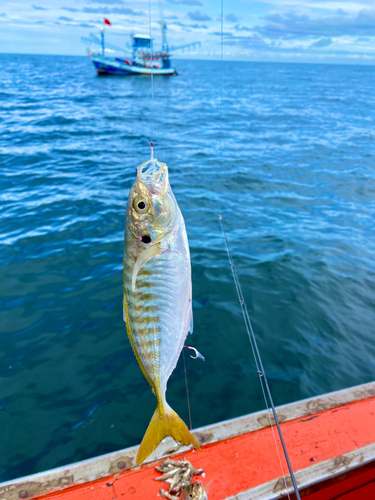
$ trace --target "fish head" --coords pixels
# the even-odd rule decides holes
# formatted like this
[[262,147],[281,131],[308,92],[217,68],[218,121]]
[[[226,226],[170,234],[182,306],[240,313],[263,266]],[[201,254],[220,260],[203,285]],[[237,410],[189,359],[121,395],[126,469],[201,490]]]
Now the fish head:
[[175,225],[177,212],[178,208],[173,194],[169,184],[168,171],[167,165],[155,159],[151,159],[141,164],[137,169],[137,178],[130,192],[128,201],[127,212],[127,222],[134,237],[143,242],[146,246],[160,242],[169,234]]
[[207,494],[204,488],[202,483],[199,481],[192,483],[185,488],[183,490],[181,496],[181,500],[208,500]]

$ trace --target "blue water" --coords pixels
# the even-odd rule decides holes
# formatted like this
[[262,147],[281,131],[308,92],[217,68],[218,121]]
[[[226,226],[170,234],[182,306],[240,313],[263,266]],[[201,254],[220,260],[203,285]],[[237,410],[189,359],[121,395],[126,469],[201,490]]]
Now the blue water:
[[[155,78],[155,108],[152,103],[149,77],[97,77],[88,58],[1,55],[0,90],[0,258],[1,268],[0,291],[0,480],[6,480],[137,444],[142,438],[156,403],[131,350],[122,318],[122,253],[126,201],[138,164],[149,158],[149,140],[154,139],[156,156],[169,165],[171,183],[186,221],[192,257],[195,332],[188,340],[206,356],[206,362],[186,360],[194,428],[265,408],[216,216],[222,214],[276,405],[375,380],[375,272],[374,268],[375,164],[375,67],[224,62],[223,71],[223,110],[220,122],[220,66],[218,62],[176,61],[179,77]],[[170,378],[168,402],[187,421],[188,415],[182,362]]]

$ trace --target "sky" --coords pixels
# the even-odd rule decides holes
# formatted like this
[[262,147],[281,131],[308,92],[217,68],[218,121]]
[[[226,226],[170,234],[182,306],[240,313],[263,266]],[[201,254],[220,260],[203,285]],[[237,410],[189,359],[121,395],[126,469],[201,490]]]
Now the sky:
[[[151,17],[151,29],[156,49],[161,45],[160,22],[161,15],[167,24],[168,41],[170,45],[177,46],[199,41],[202,45],[197,49],[175,53],[173,57],[195,59],[219,59],[221,50],[221,0],[175,0],[151,1],[149,13],[149,0],[30,0],[35,3],[20,0],[2,0],[0,4],[0,53],[11,53],[66,55],[86,55],[87,44],[81,42],[81,37],[89,37],[91,33],[98,36],[105,16],[111,21],[112,26],[105,29],[105,36],[108,43],[125,48],[129,45],[131,33],[149,34]],[[223,22],[223,47],[224,59],[231,60],[343,63],[375,64],[375,0],[346,0],[342,1],[320,0],[277,0],[273,1],[223,0],[224,11]],[[107,55],[112,55],[109,48]]]

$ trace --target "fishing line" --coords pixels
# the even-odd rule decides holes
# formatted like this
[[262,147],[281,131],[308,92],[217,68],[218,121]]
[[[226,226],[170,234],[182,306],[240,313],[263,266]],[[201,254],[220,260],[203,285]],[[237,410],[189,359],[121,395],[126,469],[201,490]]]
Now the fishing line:
[[[241,306],[246,328],[250,342],[265,403],[268,417],[283,478],[288,498],[290,500],[286,479],[273,426],[267,399],[266,392],[268,393],[269,399],[272,409],[287,463],[295,492],[297,500],[300,500],[300,496],[283,438],[275,409],[260,355],[257,345],[255,336],[253,332],[252,326],[238,277],[229,249],[227,240],[222,223],[222,217],[218,216],[228,256],[239,301]],[[222,162],[222,133],[223,111],[223,36],[224,0],[221,0],[221,51],[220,74],[220,158]]]
[[[152,98],[153,118],[153,122],[154,128],[156,124],[157,131],[157,135],[158,145],[159,147],[159,127],[155,117],[156,117],[155,108],[154,82],[154,78],[153,69],[154,69],[153,62],[153,45],[152,38],[151,17],[151,0],[149,0],[149,33],[150,39],[151,61],[151,88]],[[153,132],[151,132],[151,139],[150,137],[152,143],[153,141]]]
[[189,393],[188,388],[188,384],[186,367],[185,356],[185,351],[183,347],[183,361],[184,367],[185,381],[187,398],[188,410],[189,415],[190,431],[192,430],[192,422],[190,404]]
[[[270,410],[267,399],[262,378],[263,374],[260,368],[256,354],[255,348],[252,340],[246,320],[245,313],[244,318],[245,324],[249,338],[252,351],[256,366],[258,376],[265,403],[267,416],[268,417],[272,433],[277,454],[279,463],[285,486],[285,489],[288,490],[285,474],[281,459],[272,421],[270,414]],[[219,215],[219,219],[228,255],[228,259],[230,263],[235,284],[236,290],[238,296],[242,311],[244,313],[243,306],[247,310],[245,302],[243,298],[242,291],[236,271],[233,260],[230,253],[229,248],[222,224],[222,219]],[[287,490],[287,495],[290,500],[289,492]],[[251,329],[251,322],[250,327]]]
[[220,73],[220,77],[221,75],[220,82],[220,157],[222,157],[222,132],[223,112],[222,98],[223,80],[223,8],[224,6],[223,1],[225,0],[221,0],[221,52]]
[[[250,319],[240,283],[230,251],[225,231],[222,222],[222,218],[219,214],[219,220],[232,273],[238,297],[239,303],[240,303],[247,332],[253,353],[259,378],[266,404],[268,416],[269,414],[269,409],[267,401],[266,394],[270,403],[284,453],[290,474],[297,500],[300,500],[299,492],[282,433],[274,404],[259,350]],[[280,463],[286,489],[288,489],[279,453],[278,454]],[[275,436],[274,436],[276,448],[278,452]],[[270,416],[269,418],[272,429],[272,424]],[[288,498],[290,498],[288,490],[287,492]]]
[[[221,48],[220,71],[220,158],[222,162],[222,133],[223,111],[223,101],[222,97],[223,83],[223,9],[223,0],[221,0]],[[275,445],[282,474],[286,490],[288,489],[279,451],[274,430],[269,412],[268,404],[265,392],[261,378],[260,379],[260,383],[266,407],[267,411],[267,414],[271,428]],[[250,337],[250,343],[254,358],[258,374],[261,374],[260,367],[259,367],[254,347]],[[236,288],[237,293],[239,297],[242,293],[239,283],[238,279],[234,279]],[[234,264],[231,264],[232,272],[235,272]],[[223,231],[221,220],[221,216],[219,216],[220,223]],[[228,254],[229,261],[231,261],[229,252]],[[289,500],[290,500],[289,493],[287,493]],[[228,253],[230,248],[227,248]],[[224,237],[224,238],[226,242],[226,238]],[[246,325],[246,319],[245,322]]]

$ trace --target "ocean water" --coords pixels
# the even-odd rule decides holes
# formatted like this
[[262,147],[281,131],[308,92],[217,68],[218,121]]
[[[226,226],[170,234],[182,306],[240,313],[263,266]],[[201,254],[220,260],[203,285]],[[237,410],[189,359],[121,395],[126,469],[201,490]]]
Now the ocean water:
[[[122,318],[122,260],[126,202],[138,165],[150,156],[150,140],[155,141],[155,155],[169,165],[171,184],[184,216],[191,248],[195,333],[187,340],[206,357],[206,362],[186,358],[193,426],[198,427],[265,408],[231,275],[217,217],[221,213],[276,405],[375,380],[375,227],[375,67],[355,66],[223,62],[223,111],[220,107],[220,63],[207,61],[175,61],[180,77],[154,78],[154,104],[149,77],[97,77],[88,58],[0,55],[0,154],[1,176],[0,205],[0,480],[8,480],[140,443],[155,407],[155,399],[133,356]],[[168,385],[168,402],[188,422],[183,365],[181,359]]]

